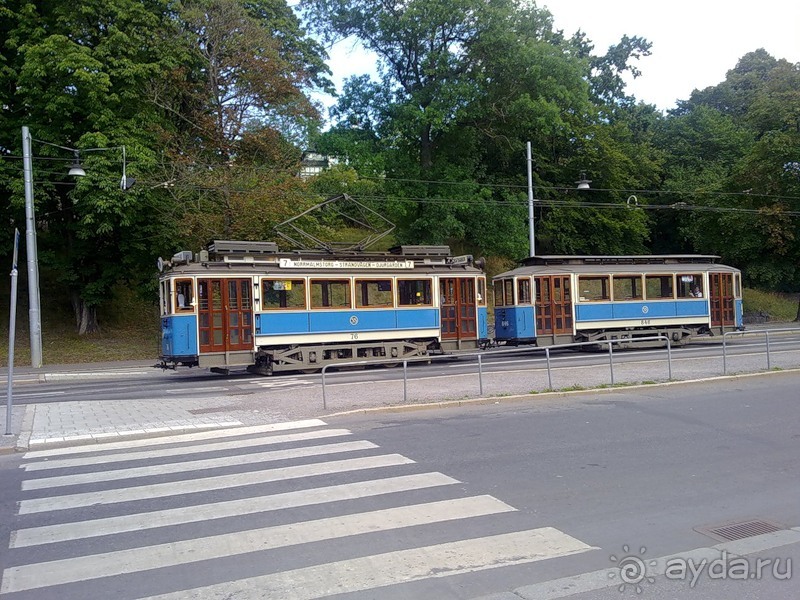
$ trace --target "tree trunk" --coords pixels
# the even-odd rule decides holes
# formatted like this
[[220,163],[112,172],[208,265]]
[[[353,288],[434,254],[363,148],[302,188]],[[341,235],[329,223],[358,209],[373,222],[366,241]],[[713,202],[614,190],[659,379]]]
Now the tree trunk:
[[97,319],[96,307],[88,305],[77,293],[72,293],[72,305],[75,316],[78,333],[82,335],[99,332],[100,328]]

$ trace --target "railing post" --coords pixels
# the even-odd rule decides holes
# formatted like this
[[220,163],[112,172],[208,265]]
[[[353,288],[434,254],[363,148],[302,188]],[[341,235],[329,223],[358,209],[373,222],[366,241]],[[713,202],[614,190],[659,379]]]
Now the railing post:
[[668,375],[670,382],[672,379],[672,374],[671,351],[671,342],[669,336],[665,336],[667,344],[668,371]]
[[727,347],[726,345],[727,335],[728,334],[723,332],[723,375],[727,374]]
[[408,360],[404,358],[403,363],[403,400],[404,404],[407,403],[407,368]]
[[478,353],[479,380],[479,392],[481,397],[483,397],[483,392],[482,369],[482,355]]
[[327,410],[326,387],[326,371],[327,365],[321,370],[322,378],[322,384],[323,406],[323,410]]
[[551,373],[551,369],[550,356],[549,347],[545,347],[546,357],[547,370],[548,380],[548,389],[551,390],[553,389],[552,382]]
[[767,366],[767,370],[771,370],[770,349],[770,344],[769,331],[765,331],[766,341],[766,350]]
[[610,367],[611,385],[614,385],[615,381],[614,379],[613,356],[613,349],[612,351],[613,341],[611,340],[607,340],[608,346],[609,361]]

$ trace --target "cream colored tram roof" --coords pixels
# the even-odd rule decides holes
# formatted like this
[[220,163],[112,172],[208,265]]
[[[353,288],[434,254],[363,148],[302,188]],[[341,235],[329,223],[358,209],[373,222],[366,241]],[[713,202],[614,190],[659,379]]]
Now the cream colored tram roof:
[[473,276],[482,274],[481,270],[471,265],[417,264],[412,268],[399,268],[389,266],[385,268],[308,268],[296,267],[280,268],[277,263],[253,262],[242,262],[228,263],[212,261],[206,263],[191,263],[174,266],[162,273],[162,277],[169,276],[191,276],[223,278],[250,277],[254,276],[267,277],[318,277],[330,279],[344,278],[356,276],[363,278],[386,277],[392,276],[410,278],[433,275],[457,277],[467,275]]
[[533,260],[541,260],[544,264],[530,264],[496,275],[493,279],[507,278],[516,276],[537,275],[575,274],[599,275],[603,274],[676,273],[689,274],[709,271],[731,273],[738,273],[739,269],[714,262],[717,256],[701,255],[638,255],[634,256],[550,256],[534,257]]

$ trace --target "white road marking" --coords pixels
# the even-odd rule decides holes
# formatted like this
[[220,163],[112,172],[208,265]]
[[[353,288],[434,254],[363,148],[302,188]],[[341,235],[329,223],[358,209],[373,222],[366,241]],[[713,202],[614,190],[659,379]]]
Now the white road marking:
[[104,452],[112,450],[124,450],[146,446],[153,446],[248,435],[258,433],[265,433],[323,426],[327,424],[318,418],[298,421],[278,423],[246,427],[239,427],[222,430],[209,431],[158,438],[131,440],[113,443],[105,443],[94,446],[84,446],[43,450],[28,452],[22,457],[26,459],[33,459],[55,457],[61,457],[72,454],[80,454],[94,452]]
[[220,600],[237,597],[246,598],[291,598],[295,600],[309,600],[336,594],[351,593],[397,584],[533,562],[596,549],[554,528],[546,527],[535,529],[398,551],[324,564],[155,596],[149,600]]
[[50,525],[17,530],[11,534],[10,548],[31,546],[142,530],[265,512],[382,495],[461,483],[455,479],[437,472],[378,479],[300,490],[267,496],[261,496],[126,515],[90,520]]
[[222,442],[213,442],[205,444],[182,447],[156,449],[105,455],[101,457],[93,456],[36,462],[20,465],[24,469],[30,472],[101,464],[105,467],[113,463],[146,460],[165,457],[176,457],[207,452],[248,448],[253,447],[337,437],[350,435],[351,431],[344,429],[327,429],[307,432],[245,439],[238,439]]
[[0,593],[10,593],[87,580],[180,565],[248,553],[364,534],[514,511],[512,507],[488,495],[411,505],[237,532],[155,545],[12,567],[4,571]]
[[[65,391],[53,391],[51,392],[40,392],[26,393],[12,392],[13,398],[23,398],[44,397],[51,396],[62,395],[66,393]],[[7,394],[3,394],[5,395],[0,396],[0,399],[7,399]]]
[[262,388],[276,388],[287,387],[295,385],[314,385],[314,382],[305,380],[295,380],[276,380],[261,382],[252,382],[252,384]]
[[241,455],[228,456],[132,468],[40,478],[23,481],[22,490],[43,489],[108,481],[114,481],[168,474],[178,474],[216,468],[276,461],[304,457],[311,457],[378,448],[376,444],[366,441],[352,441],[337,443],[252,453]]
[[226,391],[229,391],[229,388],[225,387],[216,387],[202,387],[180,388],[172,388],[163,392],[170,394],[195,393],[198,392]]
[[371,457],[367,457],[292,466],[282,468],[216,476],[190,480],[92,492],[81,493],[24,500],[19,502],[19,514],[26,514],[69,509],[104,504],[110,504],[216,490],[239,486],[246,486],[289,479],[415,463],[414,461],[398,454],[390,454]]

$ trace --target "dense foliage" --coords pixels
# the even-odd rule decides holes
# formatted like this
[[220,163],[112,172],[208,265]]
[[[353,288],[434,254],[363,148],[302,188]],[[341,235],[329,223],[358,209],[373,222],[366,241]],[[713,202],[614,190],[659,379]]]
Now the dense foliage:
[[[549,11],[519,0],[410,0],[400,3],[365,0],[302,0],[296,12],[283,0],[88,0],[83,2],[6,0],[0,7],[0,194],[7,227],[0,232],[0,253],[10,255],[13,228],[25,225],[20,128],[27,124],[33,136],[34,182],[40,265],[47,278],[69,293],[81,332],[97,329],[96,308],[109,300],[111,287],[120,281],[141,290],[152,289],[154,258],[216,238],[274,239],[273,226],[330,196],[346,193],[397,223],[396,243],[448,243],[457,250],[515,261],[528,254],[526,143],[531,141],[536,203],[536,253],[712,253],[743,269],[748,283],[784,291],[800,290],[800,67],[756,49],[739,60],[717,86],[695,92],[666,115],[626,94],[624,75],[638,76],[637,59],[651,52],[649,41],[631,34],[599,53],[582,32],[568,37],[555,28]],[[314,94],[332,91],[323,43],[353,39],[377,55],[377,74],[350,78],[325,122]],[[302,152],[308,148],[340,158],[340,165],[309,181],[298,177]],[[58,146],[80,149],[87,176],[76,181],[63,175],[73,156]],[[120,190],[121,146],[126,148],[127,173],[138,181],[129,191]],[[583,173],[593,182],[590,192],[576,192],[574,183]],[[325,222],[319,229],[337,237],[336,223]]]

